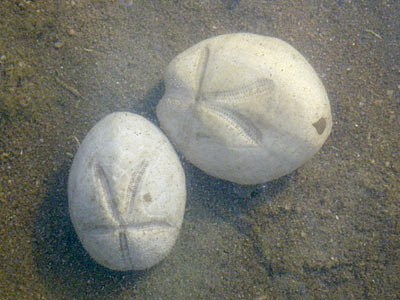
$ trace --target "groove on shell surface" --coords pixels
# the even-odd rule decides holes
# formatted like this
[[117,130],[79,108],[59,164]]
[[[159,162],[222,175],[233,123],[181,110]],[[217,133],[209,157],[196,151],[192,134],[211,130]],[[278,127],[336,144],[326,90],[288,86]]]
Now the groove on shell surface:
[[97,194],[98,200],[109,220],[112,225],[96,225],[83,229],[91,235],[98,235],[117,234],[119,241],[119,247],[122,259],[125,264],[132,265],[132,256],[130,252],[127,232],[132,229],[138,230],[157,229],[161,231],[169,230],[174,228],[165,220],[161,219],[153,218],[149,221],[139,222],[131,219],[135,210],[141,215],[144,215],[143,206],[143,200],[138,197],[140,191],[142,187],[146,171],[149,165],[149,161],[142,160],[135,169],[131,177],[125,194],[121,200],[114,196],[107,174],[102,166],[98,163],[94,164],[93,179],[97,186]]
[[119,244],[122,257],[122,259],[125,263],[129,263],[129,265],[132,265],[131,254],[130,256],[129,249],[127,236],[127,232],[125,230],[119,232]]
[[149,163],[147,160],[143,160],[140,164],[136,169],[136,170],[132,176],[127,190],[126,201],[124,201],[125,206],[121,208],[123,213],[125,213],[128,208],[128,211],[127,216],[131,215],[134,209],[140,209],[139,204],[143,203],[135,200],[137,197],[138,192],[140,191],[145,173],[149,165]]
[[210,49],[206,46],[200,54],[198,66],[197,64],[197,79],[198,85],[195,90],[195,102],[198,102],[200,98],[202,92],[202,88],[205,77],[205,74],[207,69],[210,53]]
[[152,231],[156,228],[159,232],[164,231],[170,230],[174,228],[172,225],[163,219],[153,220],[145,222],[135,223],[130,223],[126,225],[112,226],[114,225],[96,225],[89,227],[85,227],[84,230],[86,233],[90,233],[92,235],[104,235],[113,234],[120,231],[140,230],[144,231],[148,230],[152,230]]
[[273,95],[274,91],[274,84],[272,80],[265,78],[261,78],[244,86],[239,87],[231,90],[227,90],[212,92],[207,92],[202,94],[203,101],[209,101],[215,103],[228,105],[232,107],[243,104],[248,104],[252,100],[266,100]]
[[93,175],[93,179],[97,188],[96,190],[99,201],[104,211],[108,215],[108,219],[112,221],[112,223],[117,224],[118,217],[118,213],[115,209],[117,206],[117,204],[113,202],[115,201],[112,195],[111,187],[106,174],[102,166],[96,163],[93,168],[94,173]]
[[148,160],[143,160],[135,169],[132,175],[127,188],[127,191],[122,199],[114,197],[108,177],[103,167],[99,164],[95,164],[94,169],[94,180],[97,184],[99,193],[98,195],[100,203],[112,222],[117,225],[123,225],[126,221],[126,217],[129,217],[135,208],[140,209],[141,199],[137,199],[137,195],[140,190],[143,180],[144,175],[149,164]]
[[[195,98],[194,109],[198,119],[202,122],[203,126],[211,131],[229,147],[256,147],[260,145],[262,138],[262,132],[252,123],[250,119],[238,111],[240,105],[251,107],[254,102],[260,101],[265,101],[274,94],[274,85],[273,81],[266,78],[260,78],[248,84],[234,89],[211,92],[203,92],[202,88],[204,82],[210,55],[210,50],[206,45],[200,53],[196,72],[197,78],[197,87],[195,87]],[[212,125],[209,124],[210,120]]]
[[[216,125],[213,132],[217,134],[220,138],[224,140],[227,146],[234,147],[257,147],[261,142],[262,134],[258,128],[252,124],[249,120],[239,113],[221,106],[209,103],[203,102],[198,105],[199,117],[203,120],[205,124],[212,124]],[[228,131],[231,135],[227,136]],[[219,126],[223,129],[221,131]]]
[[130,256],[126,230],[120,228],[123,223],[121,221],[122,217],[121,214],[124,213],[119,210],[120,206],[118,200],[113,195],[109,181],[107,176],[103,168],[99,163],[94,166],[94,181],[97,182],[100,203],[102,204],[104,210],[111,219],[116,226],[111,226],[118,231],[119,245],[122,258],[125,264],[129,263],[130,266],[132,263]]

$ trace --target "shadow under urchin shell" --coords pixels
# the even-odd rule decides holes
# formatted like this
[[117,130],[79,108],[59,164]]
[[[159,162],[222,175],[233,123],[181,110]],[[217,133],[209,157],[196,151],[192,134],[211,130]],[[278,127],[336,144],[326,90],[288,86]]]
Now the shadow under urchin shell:
[[89,255],[82,246],[75,232],[69,216],[67,193],[67,184],[70,165],[65,163],[59,171],[54,174],[47,182],[48,188],[48,192],[46,196],[43,200],[40,209],[40,213],[36,221],[32,249],[33,247],[33,256],[37,266],[38,271],[49,290],[56,296],[60,295],[71,299],[78,296],[86,295],[86,299],[96,299],[113,291],[126,288],[135,284],[136,280],[143,276],[144,271],[121,272],[113,271],[99,265],[92,260]]

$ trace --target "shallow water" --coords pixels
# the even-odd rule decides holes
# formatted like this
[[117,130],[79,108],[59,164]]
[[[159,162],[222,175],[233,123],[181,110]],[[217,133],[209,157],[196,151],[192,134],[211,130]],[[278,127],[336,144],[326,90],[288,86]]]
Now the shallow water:
[[[399,189],[400,5],[398,1],[386,1],[377,6],[374,2],[330,1],[199,1],[153,2],[138,4],[133,1],[0,1],[0,266],[0,299],[392,299],[400,299],[400,216]],[[183,159],[187,179],[188,199],[182,231],[172,253],[159,265],[147,271],[135,272],[113,272],[94,263],[81,246],[70,222],[67,203],[66,180],[78,144],[93,125],[108,113],[116,111],[137,112],[156,123],[155,107],[164,92],[163,71],[174,56],[201,40],[220,34],[244,31],[277,37],[290,43],[305,56],[320,76],[329,94],[334,118],[333,132],[320,152],[310,161],[290,175],[263,185],[245,188],[208,176]]]

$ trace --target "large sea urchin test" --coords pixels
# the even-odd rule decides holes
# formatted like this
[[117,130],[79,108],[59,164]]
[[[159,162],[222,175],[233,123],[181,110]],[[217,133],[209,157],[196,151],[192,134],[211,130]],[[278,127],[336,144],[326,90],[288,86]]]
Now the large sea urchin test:
[[307,161],[320,149],[330,133],[332,124],[329,100],[323,84],[312,67],[300,53],[281,39],[245,33],[238,33],[219,36],[202,41],[177,56],[168,66],[165,75],[166,92],[157,107],[157,115],[162,128],[178,149],[189,161],[210,175],[241,184],[257,184],[278,178],[293,171]]
[[161,261],[170,251],[176,241],[183,220],[186,197],[185,176],[177,154],[164,134],[155,126],[141,116],[129,113],[113,113],[100,120],[89,132],[80,146],[74,158],[69,177],[68,186],[69,209],[73,225],[82,244],[91,257],[100,264],[111,269],[125,271],[149,268]]

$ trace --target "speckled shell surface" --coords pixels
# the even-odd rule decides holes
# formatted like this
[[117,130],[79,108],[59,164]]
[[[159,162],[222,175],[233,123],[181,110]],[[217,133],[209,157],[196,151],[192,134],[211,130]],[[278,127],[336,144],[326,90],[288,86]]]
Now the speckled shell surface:
[[131,113],[121,112],[108,115],[96,124],[89,132],[81,144],[74,158],[69,177],[68,186],[69,209],[72,222],[79,238],[85,249],[96,262],[111,269],[124,271],[146,269],[158,263],[168,254],[175,243],[183,220],[186,197],[185,176],[178,157],[167,138],[158,128],[141,116]]
[[165,75],[166,93],[157,106],[157,116],[163,129],[180,152],[192,163],[210,175],[241,184],[257,184],[278,178],[291,172],[308,160],[319,150],[329,135],[332,127],[332,122],[329,99],[321,81],[312,67],[300,53],[287,43],[280,39],[245,33],[238,33],[219,36],[202,41],[177,56],[168,66]]

